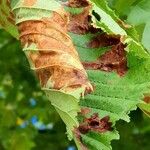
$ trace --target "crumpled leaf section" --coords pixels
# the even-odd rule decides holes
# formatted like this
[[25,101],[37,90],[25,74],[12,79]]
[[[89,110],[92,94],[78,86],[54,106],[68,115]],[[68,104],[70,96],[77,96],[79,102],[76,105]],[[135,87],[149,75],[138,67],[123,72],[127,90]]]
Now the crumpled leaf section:
[[78,55],[69,35],[67,34],[68,14],[64,10],[60,4],[53,0],[48,1],[48,5],[45,1],[38,0],[32,1],[25,0],[23,1],[12,2],[12,8],[15,14],[16,18],[16,22],[18,25],[20,35],[20,39],[24,50],[26,54],[29,59],[30,63],[32,69],[35,70],[40,80],[41,84],[43,88],[50,88],[59,90],[63,90],[64,92],[68,93],[79,88],[83,88],[82,96],[87,89],[89,91],[93,89],[87,78],[87,75],[81,63]]

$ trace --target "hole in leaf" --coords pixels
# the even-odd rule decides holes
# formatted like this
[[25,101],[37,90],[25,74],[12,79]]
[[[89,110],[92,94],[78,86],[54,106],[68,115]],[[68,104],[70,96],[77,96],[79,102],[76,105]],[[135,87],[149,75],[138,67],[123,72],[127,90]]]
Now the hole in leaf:
[[94,128],[99,126],[99,122],[94,120],[90,122],[89,125]]
[[93,9],[92,13],[99,22],[101,19],[101,18],[98,13],[96,13]]

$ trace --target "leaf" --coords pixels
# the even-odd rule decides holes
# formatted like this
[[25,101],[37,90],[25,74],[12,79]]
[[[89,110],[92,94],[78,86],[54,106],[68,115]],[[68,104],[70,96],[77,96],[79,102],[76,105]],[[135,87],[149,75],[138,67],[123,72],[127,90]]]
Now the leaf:
[[34,143],[30,140],[28,136],[22,133],[23,134],[15,134],[13,135],[11,140],[12,142],[11,141],[11,146],[10,150],[32,150],[30,149],[34,147]]
[[141,110],[143,110],[143,111],[146,115],[150,117],[150,100],[149,93],[147,93],[146,95],[145,93],[144,101],[138,105]]
[[150,13],[150,1],[148,0],[142,0],[142,1],[137,4],[137,5],[132,8],[132,10],[128,16],[128,17],[127,21],[132,24],[135,25],[137,25],[145,23],[148,21],[149,21]]
[[93,132],[91,132],[86,135],[82,135],[82,138],[83,142],[87,144],[90,150],[100,150],[104,149],[105,150],[109,150],[111,149],[110,142],[111,140],[118,139],[119,137],[118,133],[116,131],[114,132],[108,132],[104,134],[97,134]]
[[[80,101],[80,105],[82,109],[87,109],[87,108],[91,110],[90,114],[98,113],[101,118],[107,116],[111,117],[110,118],[111,123],[112,122],[114,127],[116,121],[117,121],[121,119],[129,122],[129,120],[130,120],[128,115],[131,110],[135,110],[137,105],[141,102],[144,97],[144,95],[142,94],[149,92],[150,80],[149,76],[150,70],[150,62],[149,55],[144,51],[146,50],[142,49],[138,52],[136,51],[139,49],[136,44],[132,43],[130,46],[130,43],[128,48],[129,48],[127,56],[128,56],[128,65],[129,69],[127,74],[123,77],[119,77],[116,73],[107,73],[102,71],[96,70],[98,71],[87,70],[89,77],[89,78],[93,85],[95,85],[96,90],[91,94],[86,96],[85,99]],[[82,139],[85,144],[87,144],[87,146],[90,150],[101,149],[105,147],[104,149],[110,149],[110,145],[106,148],[104,144],[105,142],[104,138],[96,138],[96,136],[101,136],[101,134],[95,132],[95,136],[91,136],[91,134],[86,135],[82,135]],[[82,35],[78,36],[80,35],[73,35],[73,40],[80,54],[80,50],[82,54],[82,48],[79,47],[81,46],[76,45],[77,41],[82,37],[83,37]],[[114,129],[114,139],[118,139],[117,133]],[[102,133],[104,136],[107,135],[110,137],[109,133],[111,134],[111,132]],[[95,49],[85,49],[85,50],[88,54],[89,52]],[[86,57],[86,61],[91,60],[90,55],[86,55],[89,56],[89,60]],[[110,144],[111,139],[107,141]],[[84,36],[83,40],[85,40],[85,34]],[[88,43],[88,39],[87,37],[87,42],[84,43]],[[80,60],[84,61],[84,58]],[[101,53],[98,54],[101,55]],[[95,60],[97,59],[96,57]]]
[[135,2],[137,2],[137,0],[113,0],[113,7],[117,12],[120,16],[124,16],[126,14],[130,12],[130,9]]
[[147,22],[143,32],[142,41],[142,42],[146,49],[150,50],[150,44],[149,43],[150,39],[149,34],[150,36],[150,22]]
[[15,22],[11,12],[9,2],[6,0],[2,0],[0,4],[0,26],[1,26],[14,37],[17,38],[18,38],[19,34],[18,33],[16,25],[15,27]]
[[[15,0],[11,2],[12,11],[13,11],[15,15],[15,21],[18,26],[19,31],[20,35],[20,39],[23,46],[23,49],[30,63],[31,69],[35,70],[36,74],[37,74],[41,84],[42,89],[46,92],[52,104],[63,120],[66,123],[69,136],[69,139],[73,138],[72,132],[73,128],[78,126],[78,123],[76,117],[79,110],[78,102],[79,97],[84,94],[87,90],[92,90],[92,87],[87,79],[87,75],[79,59],[78,53],[76,51],[74,47],[70,37],[67,33],[67,29],[68,15],[64,10],[62,6],[57,1],[53,0],[45,0],[29,1]],[[67,106],[71,103],[72,108]],[[56,91],[52,91],[53,88]]]
[[[121,119],[129,122],[130,120],[129,116],[130,111],[135,110],[138,104],[142,104],[145,94],[149,94],[150,80],[150,60],[149,53],[136,41],[129,36],[126,27],[123,22],[118,23],[119,19],[107,5],[106,1],[91,0],[89,5],[86,0],[81,6],[76,7],[76,2],[82,2],[80,1],[76,1],[72,5],[73,9],[65,7],[66,11],[70,12],[68,17],[60,4],[53,0],[48,1],[44,0],[44,4],[42,0],[32,1],[26,1],[14,0],[12,3],[12,9],[16,16],[16,22],[18,25],[20,32],[20,38],[22,42],[23,48],[30,62],[32,70],[33,68],[39,76],[42,88],[48,96],[50,101],[65,123],[69,135],[69,139],[74,138],[79,149],[88,149],[92,150],[101,149],[111,149],[111,141],[120,138],[115,128],[116,121]],[[81,62],[90,64],[94,63],[101,67],[86,68],[90,82],[88,80],[84,69],[79,59],[76,49],[78,50]],[[121,76],[116,68],[111,69],[111,66],[120,66],[120,62],[124,63],[123,67],[125,67]],[[124,53],[119,55],[121,58],[112,59],[111,53],[116,53],[113,51],[118,51]],[[91,16],[93,26],[89,25],[89,13]],[[97,31],[95,32],[88,33],[92,27]],[[91,82],[94,88],[94,92],[91,94],[92,88],[90,83]],[[59,72],[59,67],[62,67],[63,72]],[[71,68],[71,72],[67,71],[67,67]],[[51,68],[43,71],[43,69],[49,67]],[[97,42],[101,43],[103,45],[97,45]],[[106,62],[102,62],[102,57],[104,61],[107,58]],[[90,3],[93,7],[89,7]],[[56,73],[52,71],[56,69]],[[102,70],[101,65],[104,65]],[[80,7],[84,10],[82,12]],[[70,36],[66,33],[69,32]],[[54,43],[51,41],[56,40]],[[70,73],[75,72],[73,75]],[[66,23],[70,20],[68,24]]]
[[43,89],[46,93],[52,105],[54,106],[56,110],[59,114],[63,121],[65,122],[69,139],[72,139],[73,137],[72,131],[76,125],[77,128],[79,124],[76,117],[77,116],[77,112],[81,111],[80,110],[78,103],[79,100],[73,96],[60,91],[52,90]]
[[113,34],[126,35],[126,32],[120,27],[118,23],[115,22],[114,18],[117,19],[117,16],[113,15],[111,15],[113,16],[109,15],[114,13],[109,9],[104,0],[100,1],[95,0],[91,0],[92,4],[93,4],[93,8],[92,8],[94,12],[96,12],[100,17],[100,21],[97,20],[93,14],[92,17],[93,15],[92,22],[93,20],[93,25],[99,27],[105,32]]
[[149,41],[149,30],[150,14],[150,1],[148,0],[142,0],[142,1],[137,4],[137,5],[133,7],[131,12],[129,13],[127,21],[131,24],[135,26],[142,26],[143,24],[146,26],[142,28],[142,29],[144,28],[144,32],[143,30],[139,30],[139,34],[142,35],[141,42],[142,40],[142,43],[147,50],[150,50],[150,45],[148,41]]
[[[148,66],[150,62],[149,54],[144,50],[142,46],[131,38],[127,37],[123,42],[127,44],[126,50],[127,54],[128,65],[129,69],[127,73],[124,77],[119,77],[114,73],[107,73],[100,71],[95,71],[89,70],[88,73],[90,80],[95,86],[96,90],[91,94],[86,96],[85,99],[80,101],[80,106],[86,110],[87,108],[91,110],[91,113],[87,115],[98,113],[100,117],[110,116],[110,119],[114,126],[117,120],[122,119],[126,121],[130,121],[128,115],[130,111],[135,109],[138,104],[142,102],[145,93],[149,92],[150,81],[149,76],[150,71]],[[95,50],[95,53],[99,53],[99,57],[103,54],[97,49],[90,49],[86,47],[86,43],[89,43],[89,39],[89,35],[80,35],[70,34],[79,52],[81,60],[89,62],[95,60],[96,61],[98,57],[96,57],[91,60],[90,53]],[[96,135],[99,136],[99,133],[95,133],[95,136],[93,136],[89,133],[90,134],[85,134],[81,135],[83,143],[86,144],[89,149],[110,149],[110,146],[103,145],[105,140],[101,139],[102,143],[101,141],[96,139]],[[96,25],[101,28],[110,33],[113,32],[109,31],[107,25],[106,27],[101,24],[97,23]],[[87,57],[83,57],[83,51]],[[114,139],[117,139],[117,133],[115,137]],[[81,47],[79,43],[82,43],[82,47]],[[77,42],[79,41],[85,41],[83,42]],[[84,46],[84,52],[82,49]],[[110,144],[111,139],[108,143]],[[107,131],[104,135],[108,133]],[[105,23],[108,25],[110,24]]]
[[150,104],[142,103],[140,103],[139,106],[140,110],[141,108],[145,114],[150,117]]
[[[25,2],[21,1],[17,1],[13,0],[11,4],[12,8],[15,14],[16,18],[15,20],[19,27],[20,35],[20,39],[23,45],[23,49],[29,60],[32,69],[37,73],[40,80],[41,86],[48,89],[51,88],[62,90],[66,92],[82,88],[82,93],[84,93],[88,88],[92,88],[90,84],[87,79],[87,75],[80,61],[77,53],[70,39],[69,35],[67,35],[67,22],[68,18],[67,14],[59,3],[54,0],[48,1],[42,1],[40,0],[32,2],[25,1]],[[45,72],[47,72],[47,77],[45,76]],[[29,25],[33,28],[28,28]],[[75,75],[78,74],[79,78]],[[26,30],[23,29],[26,28]]]

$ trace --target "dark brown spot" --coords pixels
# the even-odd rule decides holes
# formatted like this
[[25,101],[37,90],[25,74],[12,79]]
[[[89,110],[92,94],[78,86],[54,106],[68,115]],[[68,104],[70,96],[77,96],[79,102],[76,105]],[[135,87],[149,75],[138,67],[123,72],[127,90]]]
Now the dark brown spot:
[[94,62],[83,62],[84,67],[87,69],[100,70],[109,72],[114,71],[115,71],[121,76],[123,76],[127,71],[128,70],[127,63],[126,53],[124,49],[126,47],[120,42],[119,44],[115,45],[112,46],[111,50],[107,51],[106,53],[101,56],[100,57],[99,59]]
[[144,100],[148,105],[150,102],[150,96],[145,96],[144,99]]
[[87,125],[89,124],[80,124],[79,128],[78,128],[81,133],[84,134],[88,133],[90,130],[89,126]]
[[91,18],[90,11],[92,6],[91,5],[87,0],[69,0],[69,1],[66,5],[69,7],[78,7],[83,9],[83,11],[79,14],[71,14],[70,12],[69,18],[70,18],[68,26],[68,31],[71,32],[78,34],[92,33],[96,33],[102,31],[99,29],[94,28],[91,24]]
[[[86,88],[84,93],[84,96],[91,93],[94,91],[94,88],[95,88],[93,84],[91,84],[91,87],[88,87],[88,86]],[[91,88],[92,87],[92,88]]]
[[41,83],[40,83],[42,87],[45,87],[47,82],[51,76],[52,74],[51,70],[47,68],[48,69],[44,69],[38,70],[36,71],[37,75],[40,80]]
[[74,129],[74,134],[76,137],[80,145],[83,150],[87,150],[87,147],[83,144],[81,136],[81,134],[86,134],[91,131],[96,131],[94,132],[102,133],[113,130],[112,128],[112,124],[109,120],[109,116],[103,117],[105,118],[100,119],[97,113],[94,113],[90,118],[86,118],[84,113],[88,110],[86,109],[87,108],[83,109],[83,113],[82,112],[81,115],[83,114],[84,117],[84,120],[80,123],[79,127]]
[[113,36],[115,35],[107,35],[106,33],[102,33],[104,34],[101,34],[93,38],[90,42],[91,43],[86,44],[89,46],[87,47],[93,48],[97,48],[109,46],[115,45],[119,43],[120,41],[120,36],[118,35]]
[[90,126],[94,128],[98,128],[99,126],[99,121],[94,120],[90,122],[89,125]]
[[89,31],[90,24],[89,23],[89,14],[90,6],[85,8],[84,8],[83,12],[79,14],[75,15],[71,15],[70,13],[70,20],[68,26],[68,31],[71,32],[78,34],[83,34]]

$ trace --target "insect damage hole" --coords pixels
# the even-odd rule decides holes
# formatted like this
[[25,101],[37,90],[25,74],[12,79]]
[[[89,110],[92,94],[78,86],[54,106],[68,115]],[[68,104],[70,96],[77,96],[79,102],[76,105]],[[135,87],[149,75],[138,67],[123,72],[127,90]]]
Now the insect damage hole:
[[101,19],[100,15],[93,10],[92,13],[92,14],[99,22]]
[[94,120],[95,121],[91,121],[89,124],[89,126],[94,127],[94,128],[99,127],[100,123],[99,122]]

